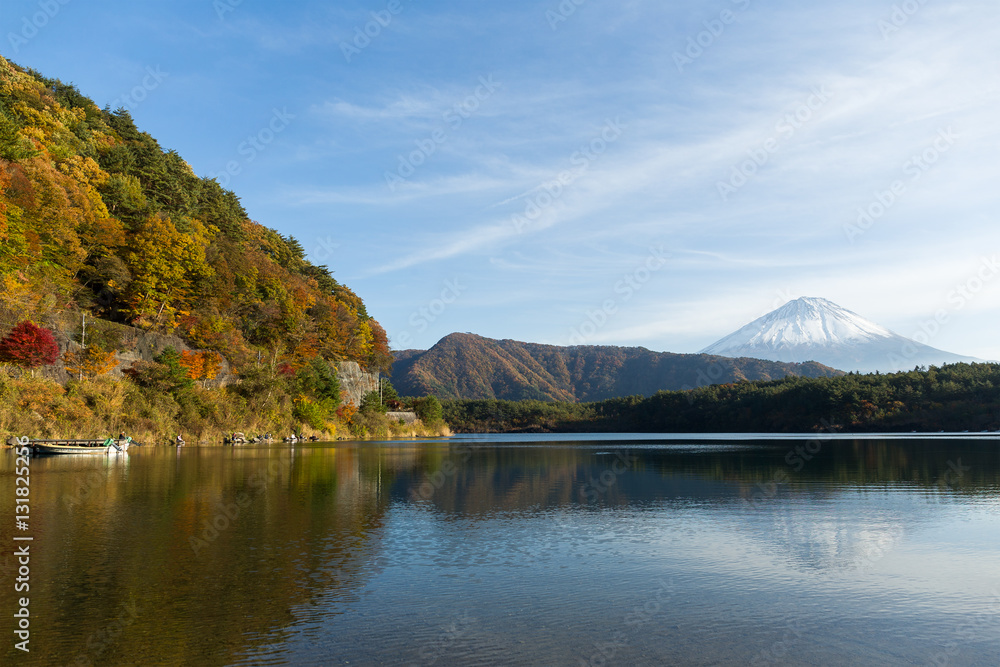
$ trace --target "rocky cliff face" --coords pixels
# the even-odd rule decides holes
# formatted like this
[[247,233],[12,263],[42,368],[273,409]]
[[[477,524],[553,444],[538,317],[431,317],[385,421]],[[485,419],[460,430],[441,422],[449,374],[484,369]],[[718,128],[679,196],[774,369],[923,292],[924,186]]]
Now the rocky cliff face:
[[[81,336],[83,320],[78,314],[56,313],[45,317],[39,324],[52,330],[59,346],[60,358],[54,365],[42,367],[35,372],[42,377],[64,383],[71,379],[62,358],[65,353],[82,350],[81,339],[88,345],[99,345],[104,349],[114,349],[117,366],[107,374],[113,377],[122,377],[123,371],[138,361],[151,361],[168,347],[181,351],[193,350],[180,337],[149,332],[122,324],[88,318],[86,322],[86,337]],[[339,362],[336,367],[342,390],[346,392],[345,401],[359,406],[365,393],[378,390],[379,376],[362,370],[357,362]],[[217,378],[203,382],[207,387],[220,387],[238,381],[237,376],[233,373],[227,360],[223,359]]]
[[339,362],[336,367],[342,391],[346,392],[344,403],[352,403],[356,406],[360,406],[361,400],[365,393],[378,390],[378,376],[374,374],[363,371],[357,362]]
[[[168,347],[181,351],[192,350],[180,337],[144,331],[140,329],[121,324],[88,318],[86,322],[86,335],[83,337],[83,321],[78,315],[69,313],[58,313],[45,318],[40,324],[52,330],[59,346],[60,358],[54,365],[42,367],[36,373],[41,376],[64,384],[71,377],[66,370],[63,356],[67,353],[82,350],[81,340],[88,345],[98,345],[107,350],[115,350],[116,366],[107,374],[113,377],[122,377],[123,371],[137,361],[151,361]],[[236,378],[231,371],[228,361],[222,358],[222,364],[215,379],[203,382],[206,387],[219,387],[234,382]]]

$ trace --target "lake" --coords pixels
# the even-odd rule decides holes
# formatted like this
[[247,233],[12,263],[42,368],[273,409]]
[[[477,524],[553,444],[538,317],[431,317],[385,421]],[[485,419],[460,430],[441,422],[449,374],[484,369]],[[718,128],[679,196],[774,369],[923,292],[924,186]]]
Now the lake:
[[[1000,438],[971,436],[840,438],[831,437],[588,435],[506,435],[390,443],[350,442],[230,448],[133,448],[127,458],[52,457],[31,459],[29,528],[17,531],[11,508],[1,534],[0,601],[4,664],[65,665],[1000,665]],[[30,654],[13,648],[21,596],[30,596]],[[6,451],[0,462],[0,496],[8,509],[15,505],[14,456]],[[18,565],[12,551],[30,544],[30,593],[14,593]]]

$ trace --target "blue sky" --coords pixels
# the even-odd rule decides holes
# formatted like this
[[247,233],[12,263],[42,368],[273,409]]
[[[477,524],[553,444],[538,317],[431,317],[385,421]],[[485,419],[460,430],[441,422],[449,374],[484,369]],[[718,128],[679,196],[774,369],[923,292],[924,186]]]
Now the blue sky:
[[695,352],[791,298],[820,295],[909,337],[925,329],[931,346],[983,358],[1000,359],[1000,236],[996,166],[1000,142],[1000,5],[994,0],[808,3],[785,1],[512,0],[504,3],[401,0],[323,3],[221,0],[87,3],[82,0],[5,1],[0,54],[75,85],[100,104],[129,106],[138,126],[184,157],[199,175],[213,175],[239,195],[252,218],[299,239],[312,257],[362,296],[397,348],[427,348],[452,331],[555,344],[641,345],[657,351]]

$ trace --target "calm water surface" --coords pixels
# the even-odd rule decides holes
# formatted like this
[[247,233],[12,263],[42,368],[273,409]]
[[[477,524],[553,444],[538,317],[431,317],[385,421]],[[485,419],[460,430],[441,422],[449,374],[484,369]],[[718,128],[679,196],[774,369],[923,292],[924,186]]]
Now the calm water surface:
[[[473,436],[414,443],[350,443],[236,448],[135,449],[127,459],[36,458],[31,463],[30,529],[14,529],[14,457],[7,451],[0,461],[0,493],[8,519],[0,532],[0,609],[3,664],[48,665],[765,665],[1000,665],[1000,440],[967,438],[835,440],[658,438],[647,436]],[[30,535],[30,654],[14,650],[15,576],[12,535]]]

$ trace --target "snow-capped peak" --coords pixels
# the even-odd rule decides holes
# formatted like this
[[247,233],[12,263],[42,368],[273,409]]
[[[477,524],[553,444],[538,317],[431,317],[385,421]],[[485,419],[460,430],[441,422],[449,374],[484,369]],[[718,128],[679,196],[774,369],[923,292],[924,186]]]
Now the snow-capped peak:
[[826,299],[805,297],[791,301],[705,348],[701,353],[732,357],[746,357],[789,362],[816,361],[843,370],[859,370],[864,372],[905,370],[921,365],[977,361],[972,358],[946,352],[912,341]]
[[727,355],[732,350],[749,346],[775,350],[800,346],[834,346],[843,344],[852,345],[895,337],[891,331],[824,298],[804,297],[789,302],[776,310],[761,317],[705,349],[702,353]]

